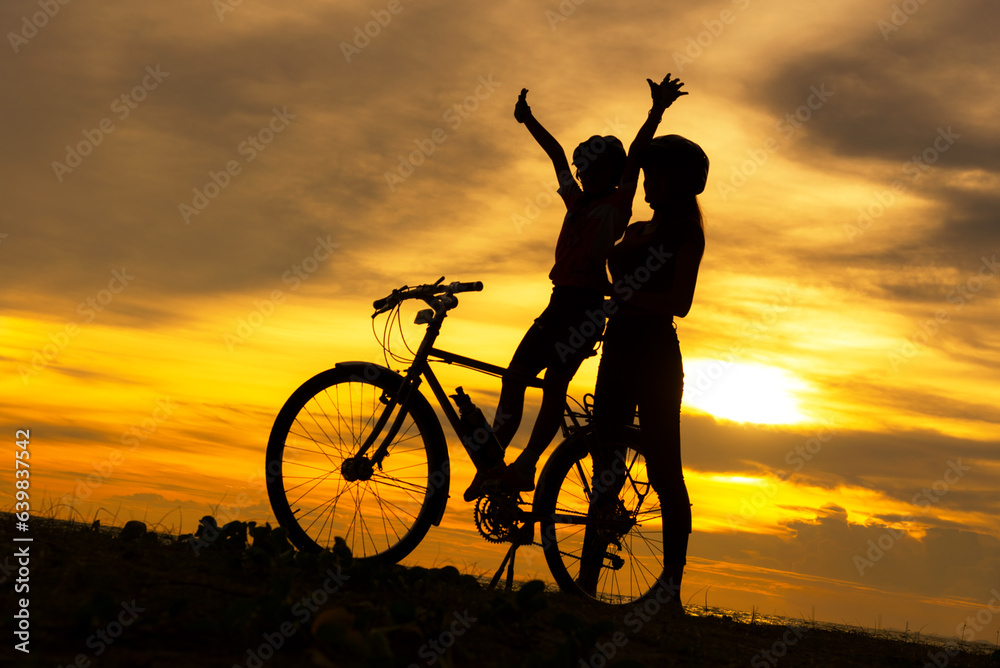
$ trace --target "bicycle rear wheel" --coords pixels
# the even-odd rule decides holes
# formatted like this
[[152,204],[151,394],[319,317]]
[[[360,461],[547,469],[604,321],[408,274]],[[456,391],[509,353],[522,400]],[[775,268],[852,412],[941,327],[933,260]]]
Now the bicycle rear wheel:
[[[594,497],[593,462],[587,444],[595,438],[591,429],[580,432],[561,442],[541,473],[533,507],[539,519],[544,555],[555,580],[562,590],[611,604],[622,605],[636,600],[652,589],[663,569],[662,515],[659,497],[649,483],[645,462],[638,443],[638,429],[633,428],[614,468],[624,482],[616,498],[606,493],[599,504],[591,504]],[[593,577],[597,587],[583,585],[584,543],[586,532],[593,532],[587,542],[597,541],[599,572]],[[618,485],[605,477],[604,485],[613,489]]]
[[440,522],[449,491],[448,456],[441,425],[426,399],[414,390],[407,413],[380,467],[369,461],[399,412],[398,405],[364,458],[355,456],[404,380],[399,374],[380,366],[358,362],[338,365],[313,377],[296,390],[281,409],[272,428],[266,454],[268,495],[277,520],[288,532],[290,541],[301,550],[312,551],[331,548],[336,537],[342,537],[356,558],[396,563],[411,552],[434,523]]

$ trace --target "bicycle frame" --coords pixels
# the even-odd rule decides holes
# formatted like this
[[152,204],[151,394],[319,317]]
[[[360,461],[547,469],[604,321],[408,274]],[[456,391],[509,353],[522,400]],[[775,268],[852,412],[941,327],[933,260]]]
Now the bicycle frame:
[[[371,458],[372,463],[380,466],[405,417],[411,396],[417,391],[422,380],[426,380],[446,417],[468,453],[473,443],[468,437],[456,411],[430,365],[430,361],[439,361],[464,367],[480,372],[501,377],[509,372],[506,368],[433,347],[449,310],[458,304],[453,296],[453,301],[446,303],[439,299],[431,303],[435,314],[427,323],[427,329],[396,396],[401,398],[398,403],[400,410]],[[389,401],[365,442],[355,456],[364,456],[379,437],[397,403],[394,397]],[[537,378],[523,379],[527,387],[542,388],[542,381]]]

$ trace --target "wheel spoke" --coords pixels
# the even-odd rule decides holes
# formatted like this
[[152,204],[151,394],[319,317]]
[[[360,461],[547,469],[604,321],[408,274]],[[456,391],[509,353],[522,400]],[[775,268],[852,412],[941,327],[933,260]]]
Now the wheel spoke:
[[[436,417],[419,393],[415,393],[381,462],[375,462],[357,453],[387,409],[382,396],[390,398],[401,386],[401,377],[381,368],[374,380],[360,380],[357,366],[326,371],[305,384],[286,404],[275,423],[268,449],[268,472],[277,465],[277,482],[268,481],[268,491],[276,517],[289,531],[289,537],[299,549],[331,548],[336,537],[342,537],[357,558],[375,557],[395,561],[413,549],[429,528],[432,515],[421,511],[431,500],[443,504],[443,496],[430,494],[429,471],[442,469],[440,454],[445,453],[444,444],[427,435],[441,432]],[[399,419],[401,406],[396,405],[383,423],[387,428],[374,443],[384,442],[390,425]]]
[[[660,530],[661,509],[658,497],[649,485],[643,455],[634,445],[622,450],[620,457],[625,466],[624,473],[606,495],[603,487],[591,487],[592,479],[588,472],[593,469],[585,441],[565,442],[556,451],[546,468],[545,498],[536,499],[538,511],[545,518],[542,529],[555,537],[554,543],[542,545],[556,581],[564,588],[579,589],[577,578],[584,576],[583,544],[586,536],[588,546],[593,541],[601,556],[599,571],[586,576],[596,578],[597,589],[593,594],[597,599],[617,604],[629,603],[649,591],[658,577],[662,559],[663,545]],[[618,488],[617,505],[605,506],[605,501],[599,501],[601,508],[591,507],[591,501],[599,489],[602,500],[614,501],[613,492]],[[592,538],[588,532],[597,532]]]

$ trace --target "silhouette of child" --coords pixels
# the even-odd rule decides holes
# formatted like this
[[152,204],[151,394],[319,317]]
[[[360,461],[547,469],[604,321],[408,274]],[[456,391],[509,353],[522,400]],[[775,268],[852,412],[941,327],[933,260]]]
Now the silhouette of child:
[[555,262],[549,276],[554,286],[549,304],[526,333],[515,352],[505,374],[493,429],[499,443],[506,449],[521,423],[527,381],[545,368],[542,404],[525,449],[511,465],[478,472],[465,495],[467,501],[478,497],[484,483],[519,491],[534,490],[535,463],[559,429],[568,385],[584,359],[589,356],[604,327],[603,297],[610,287],[604,263],[613,245],[623,234],[629,221],[643,154],[655,132],[664,110],[685,93],[679,90],[683,84],[668,75],[659,85],[648,79],[653,106],[627,152],[615,136],[593,136],[573,150],[573,162],[580,185],[573,179],[563,147],[534,117],[526,100],[527,89],[522,89],[514,110],[515,120],[524,124],[551,160],[559,183],[558,191],[567,208],[556,245]]

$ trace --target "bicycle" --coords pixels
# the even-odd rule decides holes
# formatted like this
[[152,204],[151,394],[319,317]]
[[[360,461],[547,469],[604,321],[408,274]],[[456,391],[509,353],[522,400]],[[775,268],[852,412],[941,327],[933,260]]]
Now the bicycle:
[[[443,284],[443,277],[433,284],[399,288],[373,304],[372,320],[391,310],[382,344],[387,365],[356,361],[339,363],[305,382],[286,400],[273,425],[266,452],[268,496],[276,518],[296,548],[315,551],[333,547],[335,537],[342,536],[355,557],[394,564],[407,556],[443,517],[449,494],[450,454],[440,420],[418,386],[424,381],[474,463],[478,442],[456,412],[429,363],[450,364],[501,377],[507,369],[433,347],[446,317],[458,304],[457,293],[482,290],[482,282]],[[508,590],[511,586],[516,548],[534,543],[534,525],[538,523],[544,557],[559,588],[610,603],[627,603],[652,590],[663,563],[659,499],[648,481],[635,426],[629,427],[627,439],[617,450],[616,465],[592,479],[594,438],[589,397],[575,408],[567,400],[562,439],[542,469],[529,511],[521,494],[493,490],[475,499],[474,523],[486,541],[512,543],[490,586],[495,587],[506,565]],[[431,307],[418,313],[414,323],[428,326],[406,372],[389,369],[390,339],[394,320],[400,326],[400,305],[415,298]],[[533,377],[527,384],[540,389],[542,380]],[[604,501],[594,501],[599,490]]]

